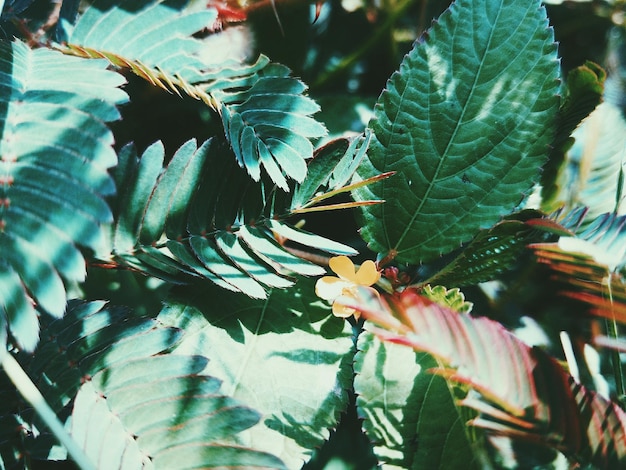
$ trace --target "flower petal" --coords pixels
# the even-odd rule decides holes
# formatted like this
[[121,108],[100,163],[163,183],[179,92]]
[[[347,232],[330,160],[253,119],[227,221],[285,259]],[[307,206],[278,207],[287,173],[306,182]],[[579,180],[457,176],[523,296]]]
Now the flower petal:
[[380,277],[380,273],[378,271],[374,262],[370,260],[366,260],[360,267],[356,275],[356,284],[363,286],[370,286],[374,284],[378,281]]
[[338,302],[334,302],[332,306],[332,313],[337,317],[343,318],[347,318],[353,315],[358,319],[360,312],[353,309],[345,306]]
[[332,276],[324,276],[316,281],[315,291],[317,296],[328,301],[333,301],[342,294],[343,290],[350,287],[352,284],[342,279]]
[[342,279],[356,283],[355,267],[352,261],[346,256],[338,256],[336,257],[332,257],[329,262],[329,265],[332,271],[336,273]]

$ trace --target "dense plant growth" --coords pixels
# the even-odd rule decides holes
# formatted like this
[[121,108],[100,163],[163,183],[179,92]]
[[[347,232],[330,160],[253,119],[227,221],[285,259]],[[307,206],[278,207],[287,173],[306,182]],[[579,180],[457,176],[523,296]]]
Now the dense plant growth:
[[626,322],[626,216],[622,215],[626,123],[622,115],[621,4],[579,3],[577,9],[600,22],[593,31],[611,32],[606,49],[572,61],[554,37],[573,5],[545,6],[538,0],[457,0],[449,6],[426,1],[294,3],[165,0],[77,1],[16,0],[3,2],[0,47],[0,327],[2,342],[0,389],[0,463],[3,468],[30,468],[61,461],[84,468],[321,468],[329,460],[360,468],[549,468],[572,465],[619,469],[626,465],[626,405],[620,324]]

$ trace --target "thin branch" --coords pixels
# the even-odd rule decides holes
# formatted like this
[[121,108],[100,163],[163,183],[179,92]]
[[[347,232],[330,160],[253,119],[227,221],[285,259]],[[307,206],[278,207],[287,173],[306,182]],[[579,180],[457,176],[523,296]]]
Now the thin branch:
[[95,470],[96,468],[84,452],[66,430],[35,385],[12,355],[5,351],[3,355],[1,364],[6,374],[26,401],[31,404],[52,432],[66,449],[71,457],[80,468],[84,470]]

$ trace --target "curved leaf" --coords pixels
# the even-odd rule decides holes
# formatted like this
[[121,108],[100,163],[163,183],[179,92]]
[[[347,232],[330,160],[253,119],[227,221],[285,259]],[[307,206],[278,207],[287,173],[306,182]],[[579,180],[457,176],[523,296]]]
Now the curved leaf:
[[623,185],[624,157],[626,122],[619,107],[606,102],[598,106],[573,134],[575,142],[567,155],[567,171],[563,172],[560,182],[562,189],[558,194],[557,201],[564,203],[570,208],[583,205],[588,208],[587,222],[607,212],[616,211],[622,214],[626,212],[621,189]]
[[402,293],[380,299],[363,288],[358,300],[346,306],[360,311],[366,318],[385,329],[376,331],[382,339],[411,347],[417,351],[429,352],[443,364],[432,372],[477,391],[480,395],[469,395],[459,403],[482,413],[470,423],[499,434],[522,438],[541,445],[553,446],[570,457],[583,462],[589,462],[601,468],[618,468],[626,463],[626,413],[617,405],[575,383],[556,361],[537,348],[531,348],[507,331],[497,322],[484,318],[475,318],[455,312],[419,296],[415,290],[407,289]]
[[263,443],[260,449],[280,457],[288,468],[299,469],[312,453],[330,435],[328,429],[337,426],[339,414],[345,407],[348,399],[346,391],[351,382],[352,342],[350,324],[329,315],[328,306],[314,296],[314,286],[312,280],[302,279],[289,289],[271,291],[266,300],[254,300],[247,297],[218,291],[215,287],[204,288],[202,293],[185,291],[186,296],[168,302],[158,319],[166,325],[185,327],[186,337],[177,350],[181,354],[203,354],[211,358],[205,372],[223,380],[223,392],[252,407],[263,415],[260,423],[241,435],[241,443]]
[[318,111],[320,107],[311,99],[301,94],[307,89],[303,83],[289,76],[289,68],[276,64],[271,64],[259,71],[257,80],[245,91],[226,90],[226,94],[221,92],[218,97],[223,103],[221,111],[225,132],[240,165],[245,168],[255,181],[259,181],[261,175],[260,168],[264,168],[274,183],[286,192],[289,188],[283,175],[302,183],[307,173],[306,159],[313,157],[313,146],[309,140],[323,136],[326,132],[325,127],[309,116]]
[[1,127],[0,150],[2,157],[0,164],[0,263],[2,267],[0,305],[3,329],[7,318],[13,336],[21,347],[32,351],[38,340],[37,314],[31,302],[31,297],[38,308],[54,316],[61,316],[65,309],[65,282],[83,281],[85,274],[84,259],[78,247],[82,246],[97,252],[104,249],[104,240],[100,228],[101,224],[112,220],[111,213],[103,197],[112,194],[116,188],[106,170],[116,164],[117,158],[112,148],[113,136],[105,124],[120,117],[115,105],[126,101],[127,97],[118,87],[124,83],[124,77],[106,70],[106,61],[86,61],[44,49],[30,50],[22,42],[4,43],[0,44],[0,119]]
[[[435,469],[458,468],[480,468],[478,457],[473,451],[464,424],[472,415],[455,404],[455,397],[443,378],[427,373],[438,364],[429,354],[418,353],[400,345],[382,342],[368,330],[359,336],[354,366],[356,374],[354,384],[359,415],[364,418],[363,427],[383,468],[422,468]],[[371,327],[366,322],[366,330]]]
[[362,178],[389,171],[398,171],[394,177],[355,191],[357,200],[374,199],[387,200],[382,206],[369,206],[363,209],[364,228],[360,232],[374,251],[395,256],[400,261],[416,263],[429,260],[454,249],[474,236],[480,228],[490,226],[515,207],[537,178],[551,139],[550,130],[558,105],[557,95],[559,66],[552,32],[547,23],[545,10],[538,0],[520,1],[458,0],[444,13],[425,36],[404,59],[399,71],[392,75],[375,108],[375,116],[370,125],[374,133],[367,160],[358,170]]

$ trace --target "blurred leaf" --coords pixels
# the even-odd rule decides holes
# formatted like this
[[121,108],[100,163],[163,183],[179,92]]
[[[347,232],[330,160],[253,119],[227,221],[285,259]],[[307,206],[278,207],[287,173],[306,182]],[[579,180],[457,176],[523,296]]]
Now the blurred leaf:
[[598,316],[626,323],[626,281],[623,274],[623,270],[626,263],[626,218],[610,212],[594,219],[575,235],[560,238],[558,242],[548,243],[540,243],[529,245],[540,263],[548,265],[556,278],[564,284],[560,294],[579,300],[589,305],[589,313]]
[[573,132],[586,117],[601,103],[604,90],[604,82],[606,78],[606,73],[598,64],[588,61],[586,63],[570,71],[567,76],[565,92],[565,97],[560,107],[557,117],[557,126],[548,162],[544,167],[541,175],[542,197],[542,207],[548,211],[554,204],[554,199],[560,192],[558,182],[566,159],[565,155],[573,143],[571,136]]
[[291,289],[272,290],[267,299],[261,301],[208,288],[202,292],[182,291],[179,299],[169,301],[157,319],[165,324],[185,328],[187,337],[176,350],[182,354],[201,354],[211,358],[205,372],[223,380],[222,390],[228,395],[252,407],[262,414],[261,423],[240,435],[242,444],[259,443],[260,449],[280,457],[289,468],[299,468],[329,436],[328,429],[337,426],[338,416],[347,404],[347,389],[351,383],[352,342],[350,325],[341,319],[330,316],[328,306],[315,297],[313,281],[302,279]]
[[547,154],[552,122],[557,110],[558,75],[559,70],[552,30],[548,26],[545,11],[538,0],[523,2],[509,0],[496,4],[487,0],[459,0],[452,5],[405,58],[399,70],[391,77],[374,110],[375,118],[369,123],[374,132],[367,159],[359,169],[359,176],[366,178],[382,172],[397,171],[395,177],[354,192],[357,200],[382,199],[388,201],[384,205],[364,207],[362,235],[373,250],[411,264],[431,260],[454,249],[474,236],[480,228],[491,226],[516,206],[531,187]]

